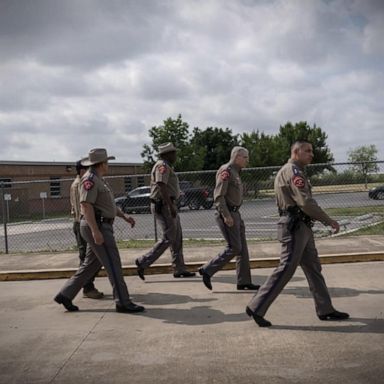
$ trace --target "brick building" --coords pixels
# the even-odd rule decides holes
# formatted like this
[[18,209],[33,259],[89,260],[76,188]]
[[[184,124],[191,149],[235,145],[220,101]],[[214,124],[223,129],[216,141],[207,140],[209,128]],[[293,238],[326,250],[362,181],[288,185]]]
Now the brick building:
[[[68,212],[69,202],[69,190],[72,182],[76,175],[75,163],[66,162],[48,162],[0,161],[0,194],[4,195],[6,215],[10,218],[27,218],[41,213],[43,205],[44,212],[47,216],[51,213],[64,213]],[[144,174],[143,163],[120,163],[110,162],[108,179],[116,195],[121,195],[138,186],[149,185],[149,176]],[[3,210],[3,204],[0,204],[0,209],[1,215]]]

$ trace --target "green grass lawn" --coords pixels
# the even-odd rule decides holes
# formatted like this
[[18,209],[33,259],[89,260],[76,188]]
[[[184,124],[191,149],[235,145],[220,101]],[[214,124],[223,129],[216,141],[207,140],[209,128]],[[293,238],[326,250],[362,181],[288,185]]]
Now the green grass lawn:
[[350,233],[348,233],[340,236],[346,237],[355,236],[380,235],[384,235],[384,222],[382,222],[374,226],[373,224],[373,226],[360,229],[357,231]]
[[325,209],[328,215],[333,216],[359,216],[371,213],[382,215],[384,216],[384,205],[382,206],[378,206],[356,207],[351,207],[343,208],[345,207],[337,208],[333,208]]
[[[138,240],[130,239],[132,240],[119,241],[117,242],[118,248],[124,249],[125,248],[150,248],[155,244],[155,240]],[[199,247],[215,245],[224,245],[226,241],[222,240],[214,240],[208,239],[210,240],[200,239],[183,239],[183,245],[185,248],[190,247]]]

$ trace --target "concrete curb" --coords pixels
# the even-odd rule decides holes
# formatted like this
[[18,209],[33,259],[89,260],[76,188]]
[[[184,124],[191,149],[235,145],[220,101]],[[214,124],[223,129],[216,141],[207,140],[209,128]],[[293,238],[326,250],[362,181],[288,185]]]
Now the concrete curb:
[[[0,272],[0,281],[13,281],[36,280],[58,279],[71,277],[78,268],[66,268],[64,269],[25,270],[13,271],[4,271]],[[321,255],[320,258],[322,264],[350,263],[361,262],[384,261],[384,252],[368,252],[364,253],[353,253],[343,254]],[[279,262],[279,258],[261,258],[250,260],[251,269],[262,268],[272,268],[277,266]],[[162,274],[174,273],[171,264],[156,264],[145,270],[145,275]],[[125,276],[137,275],[136,266],[130,265],[128,266],[123,266],[123,272]],[[192,262],[187,264],[189,271],[196,271],[205,262]],[[236,265],[233,260],[222,269],[227,270],[231,270],[236,269]],[[101,270],[98,276],[105,277],[106,273],[105,270]]]

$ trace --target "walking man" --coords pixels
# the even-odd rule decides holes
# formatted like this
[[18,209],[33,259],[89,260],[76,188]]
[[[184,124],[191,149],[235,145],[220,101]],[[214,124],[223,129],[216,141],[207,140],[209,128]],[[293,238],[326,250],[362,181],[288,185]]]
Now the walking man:
[[214,192],[214,201],[216,206],[215,219],[227,243],[226,248],[214,258],[199,269],[200,276],[202,275],[204,284],[208,289],[212,290],[211,277],[234,257],[236,256],[237,282],[237,290],[257,290],[259,286],[252,283],[250,270],[249,255],[245,232],[245,226],[239,210],[243,200],[243,187],[240,176],[241,170],[247,166],[249,159],[247,148],[237,146],[232,149],[230,161],[220,167],[216,174],[216,184]]
[[278,224],[278,239],[281,243],[281,252],[279,265],[251,300],[246,308],[246,313],[261,327],[267,327],[273,325],[263,317],[271,304],[277,297],[294,274],[299,264],[303,270],[306,277],[315,302],[316,313],[320,320],[343,320],[349,317],[348,313],[339,312],[334,308],[323,276],[321,272],[321,265],[315,245],[312,229],[313,220],[317,220],[332,227],[335,234],[339,231],[339,223],[332,219],[324,212],[313,198],[309,181],[304,174],[304,167],[312,162],[313,156],[312,144],[306,140],[295,141],[291,148],[291,159],[279,171],[275,179],[274,187],[280,216]]
[[81,235],[87,241],[87,250],[84,262],[77,271],[66,283],[54,299],[57,303],[62,304],[69,311],[76,311],[80,309],[71,302],[84,285],[103,265],[113,289],[113,293],[116,305],[116,311],[125,313],[140,312],[144,311],[144,307],[135,304],[131,301],[123,275],[120,257],[113,232],[113,223],[116,215],[120,217],[133,227],[135,222],[131,217],[124,213],[116,206],[111,188],[103,178],[108,173],[108,160],[116,158],[112,156],[108,157],[106,149],[101,148],[91,149],[87,159],[82,160],[81,165],[90,167],[81,179],[80,188],[81,219],[80,226]]
[[[70,193],[71,213],[73,217],[73,231],[75,235],[77,245],[79,253],[80,267],[84,262],[86,255],[86,250],[87,244],[81,235],[80,230],[80,193],[79,189],[81,178],[85,173],[88,167],[83,166],[80,160],[76,162],[76,169],[77,175],[70,188]],[[89,281],[86,282],[83,288],[83,297],[94,299],[100,299],[104,297],[104,294],[96,289],[94,285],[94,281],[99,271],[97,271],[95,275],[91,277]]]
[[151,173],[151,192],[150,196],[151,202],[151,210],[162,229],[163,237],[154,246],[149,252],[136,260],[137,272],[141,279],[145,281],[144,271],[163,254],[168,247],[170,247],[174,272],[173,276],[176,278],[193,277],[196,273],[188,271],[184,262],[183,249],[183,238],[179,215],[177,209],[177,200],[180,195],[179,181],[177,176],[173,169],[176,159],[176,149],[172,143],[165,143],[158,146],[159,156],[160,157],[153,167]]

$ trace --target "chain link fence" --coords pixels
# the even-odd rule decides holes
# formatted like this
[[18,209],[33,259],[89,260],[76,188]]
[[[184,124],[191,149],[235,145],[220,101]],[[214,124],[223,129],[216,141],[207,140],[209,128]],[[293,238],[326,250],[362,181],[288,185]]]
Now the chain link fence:
[[[0,181],[0,215],[3,228],[0,232],[0,252],[7,253],[75,250],[75,240],[72,230],[72,219],[70,213],[69,190],[73,179],[53,179],[22,182]],[[383,222],[384,213],[383,203],[384,195],[384,161],[361,163],[316,164],[307,167],[307,173],[310,178],[315,199],[331,216],[340,221],[342,233],[353,231]],[[178,173],[182,193],[178,203],[184,239],[222,239],[214,219],[213,193],[216,171]],[[280,167],[246,168],[241,175],[245,190],[244,201],[241,212],[246,225],[246,235],[249,240],[276,240],[276,223],[278,218],[273,189],[274,178]],[[123,221],[117,217],[114,225],[116,240],[154,240],[161,235],[149,210],[149,186],[150,174],[107,177],[114,191],[117,204],[126,212],[130,213],[136,220],[136,226],[132,229]],[[329,230],[320,223],[316,223],[314,230],[316,236],[330,236]]]

